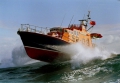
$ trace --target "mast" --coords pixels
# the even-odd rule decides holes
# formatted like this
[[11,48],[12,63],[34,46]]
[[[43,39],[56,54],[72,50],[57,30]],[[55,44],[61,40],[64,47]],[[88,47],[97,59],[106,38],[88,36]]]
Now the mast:
[[91,18],[90,17],[90,11],[88,11],[87,19],[78,20],[81,21],[80,26],[81,24],[85,26],[86,30],[87,28],[88,22]]
[[88,22],[91,18],[90,17],[90,11],[88,11],[88,13],[86,23],[86,28],[88,24]]

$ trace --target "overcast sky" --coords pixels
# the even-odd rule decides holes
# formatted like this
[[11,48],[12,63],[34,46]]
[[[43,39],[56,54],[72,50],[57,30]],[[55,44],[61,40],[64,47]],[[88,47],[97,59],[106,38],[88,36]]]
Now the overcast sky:
[[92,31],[93,32],[98,32],[102,34],[103,35],[103,39],[99,39],[101,44],[105,45],[111,48],[113,49],[111,50],[119,51],[120,47],[120,5],[120,1],[118,0],[0,0],[0,51],[2,48],[2,52],[1,50],[0,53],[1,54],[5,52],[4,50],[9,50],[9,52],[10,52],[9,48],[13,49],[13,48],[16,43],[21,41],[18,35],[17,36],[17,31],[21,24],[28,24],[46,27],[60,26],[63,19],[64,17],[64,20],[62,26],[68,26],[73,15],[75,15],[74,16],[72,23],[74,21],[75,24],[78,24],[80,19],[85,18],[89,10],[90,12],[91,10],[91,15],[92,20],[96,21],[96,25]]

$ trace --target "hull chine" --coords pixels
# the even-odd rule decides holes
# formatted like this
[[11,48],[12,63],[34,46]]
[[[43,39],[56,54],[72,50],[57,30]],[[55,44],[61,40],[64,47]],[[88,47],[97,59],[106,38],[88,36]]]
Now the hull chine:
[[70,57],[64,58],[63,58],[65,54],[58,52],[60,51],[55,51],[47,49],[35,48],[36,47],[25,46],[25,51],[26,49],[27,54],[30,58],[42,61],[52,63],[52,62],[56,62],[65,61],[70,59]]

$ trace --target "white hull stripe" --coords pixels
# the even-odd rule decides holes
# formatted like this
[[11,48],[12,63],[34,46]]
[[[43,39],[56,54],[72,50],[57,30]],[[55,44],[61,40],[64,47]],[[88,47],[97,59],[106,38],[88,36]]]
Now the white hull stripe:
[[55,52],[60,52],[58,51],[51,50],[39,48],[27,46],[23,46],[25,47],[37,49],[42,50],[52,51]]

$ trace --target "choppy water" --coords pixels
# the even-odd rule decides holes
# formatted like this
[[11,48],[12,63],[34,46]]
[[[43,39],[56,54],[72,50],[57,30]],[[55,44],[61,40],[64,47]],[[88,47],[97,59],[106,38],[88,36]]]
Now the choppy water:
[[81,64],[81,66],[77,68],[73,69],[70,67],[72,67],[71,62],[67,62],[52,64],[48,64],[41,62],[39,62],[23,66],[19,67],[3,68],[0,69],[0,83],[120,83],[120,55],[117,55],[116,57],[105,60],[97,60],[91,61],[88,63],[84,65],[85,64]]
[[11,57],[7,57],[12,59],[2,59],[0,66],[0,83],[120,83],[120,54],[114,54],[113,56],[113,53],[108,51],[105,49],[98,48],[98,47],[94,49],[88,49],[84,47],[79,44],[75,44],[73,45],[61,47],[58,47],[58,50],[69,53],[71,57],[71,59],[73,60],[59,63],[54,63],[50,64],[38,61],[31,60],[26,54],[24,49],[23,46],[18,47],[14,49],[13,49]]

